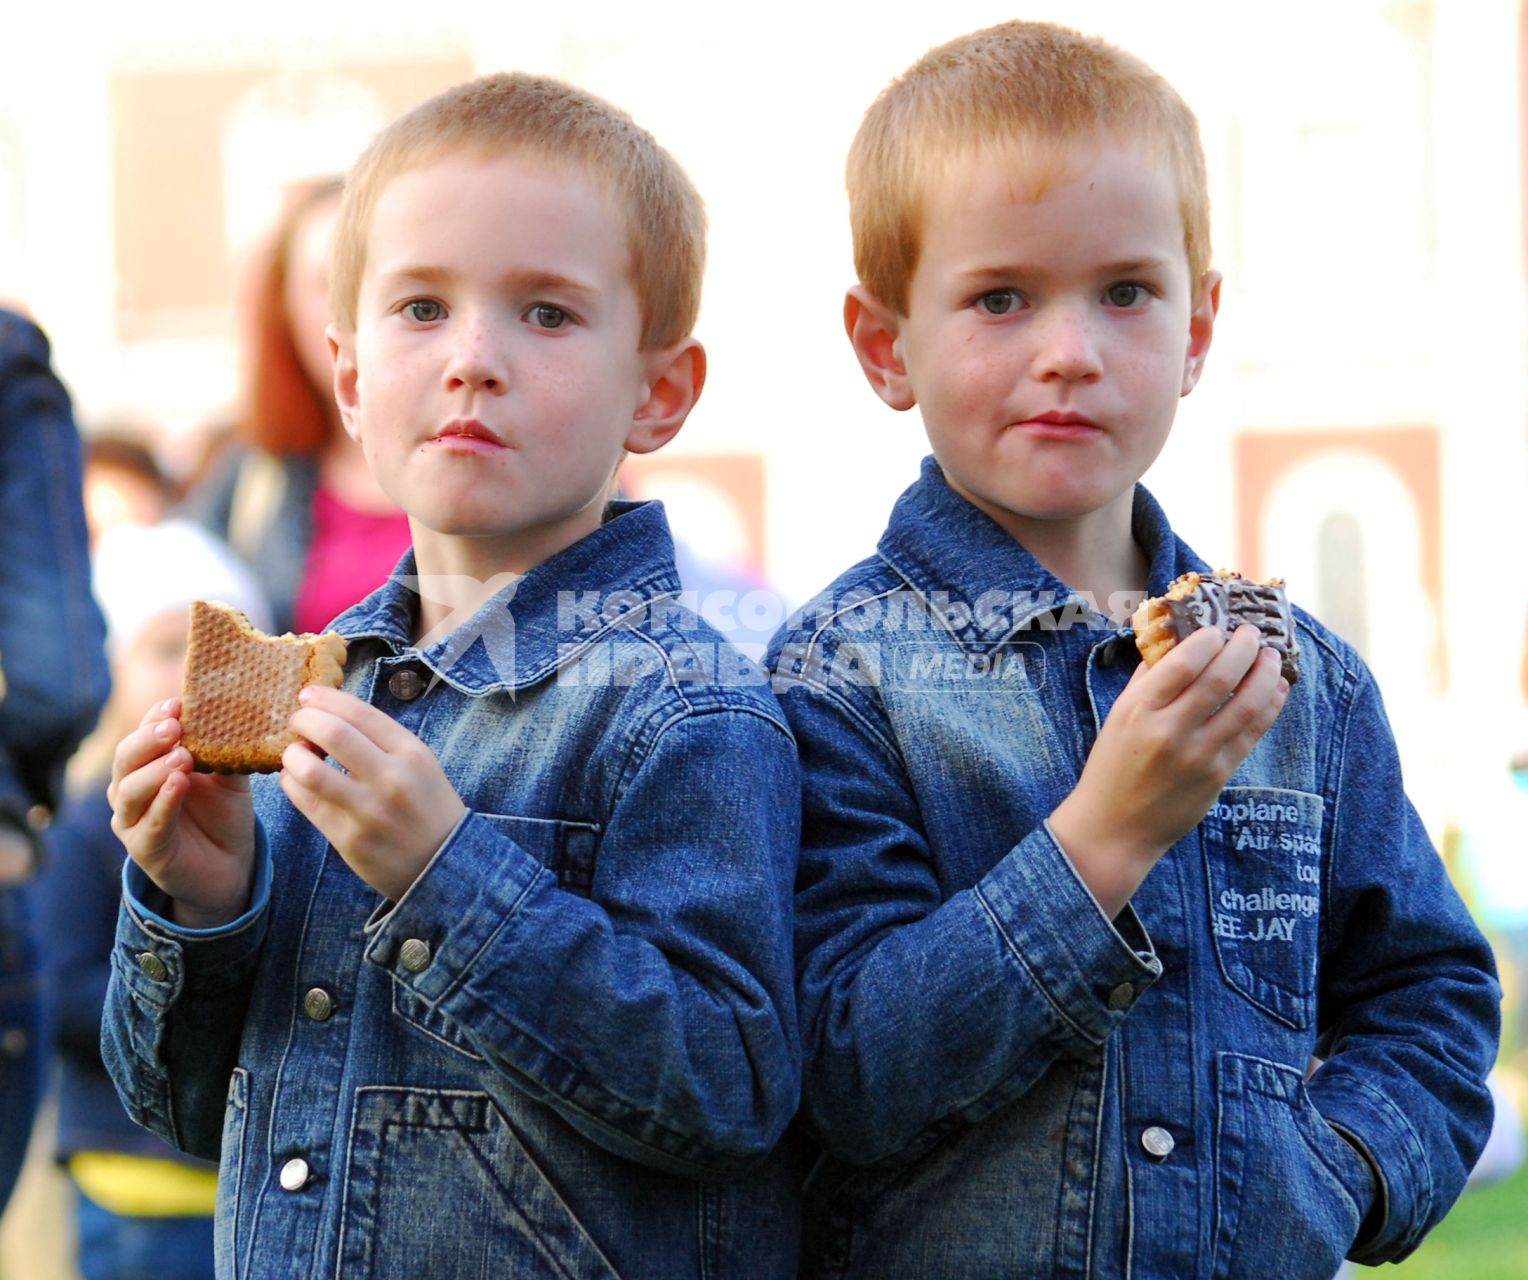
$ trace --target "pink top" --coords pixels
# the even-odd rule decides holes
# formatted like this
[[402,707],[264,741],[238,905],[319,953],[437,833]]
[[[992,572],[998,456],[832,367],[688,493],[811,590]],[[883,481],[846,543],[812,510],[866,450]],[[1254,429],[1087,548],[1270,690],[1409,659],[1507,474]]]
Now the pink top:
[[411,540],[407,517],[401,512],[376,514],[354,510],[321,485],[315,492],[313,515],[314,530],[304,574],[294,606],[294,626],[299,633],[323,631],[334,618],[371,593],[387,579]]

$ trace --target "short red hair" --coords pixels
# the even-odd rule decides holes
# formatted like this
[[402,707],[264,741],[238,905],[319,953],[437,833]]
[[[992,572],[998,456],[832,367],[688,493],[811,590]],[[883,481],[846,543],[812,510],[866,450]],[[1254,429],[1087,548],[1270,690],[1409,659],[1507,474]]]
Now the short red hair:
[[955,167],[977,161],[1028,172],[1040,190],[1054,176],[1066,148],[1076,143],[1138,143],[1173,173],[1177,184],[1191,284],[1197,289],[1210,265],[1209,190],[1197,120],[1177,91],[1140,59],[1100,39],[1049,23],[1012,21],[957,38],[930,51],[883,90],[867,112],[852,145],[846,170],[856,271],[862,284],[881,302],[904,316],[924,237],[927,202]]
[[706,212],[697,190],[674,158],[626,113],[591,93],[555,79],[517,72],[486,75],[446,91],[412,109],[383,130],[361,156],[346,181],[344,201],[336,234],[331,282],[333,319],[342,327],[354,331],[372,213],[384,188],[396,176],[450,156],[467,161],[511,155],[531,157],[574,168],[594,178],[626,214],[631,279],[642,312],[641,350],[659,350],[689,335],[698,319],[705,260]]

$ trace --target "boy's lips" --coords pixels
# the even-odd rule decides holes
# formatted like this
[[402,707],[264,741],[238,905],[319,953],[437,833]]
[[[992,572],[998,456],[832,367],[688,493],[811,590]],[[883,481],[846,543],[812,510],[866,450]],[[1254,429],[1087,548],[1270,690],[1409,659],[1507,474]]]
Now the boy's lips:
[[428,442],[466,451],[479,451],[505,448],[507,444],[498,434],[477,419],[457,419],[445,424]]
[[1101,429],[1093,420],[1082,414],[1073,412],[1049,411],[1016,421],[1013,425],[1029,435],[1043,439],[1064,440],[1080,440],[1092,438],[1100,433]]

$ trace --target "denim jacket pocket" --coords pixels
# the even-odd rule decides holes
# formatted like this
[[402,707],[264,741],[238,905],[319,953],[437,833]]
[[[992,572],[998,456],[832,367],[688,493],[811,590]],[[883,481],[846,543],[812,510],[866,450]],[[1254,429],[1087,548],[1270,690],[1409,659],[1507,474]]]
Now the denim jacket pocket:
[[1201,824],[1201,839],[1210,900],[1211,926],[1219,965],[1228,984],[1257,1007],[1294,1029],[1309,1027],[1314,1015],[1322,881],[1322,797],[1310,793],[1286,789],[1238,786],[1225,788]]
[[1223,1052],[1217,1056],[1216,1199],[1215,1278],[1278,1274],[1283,1280],[1330,1280],[1361,1227],[1361,1211],[1341,1177],[1342,1162],[1355,1154],[1313,1106],[1298,1068],[1257,1058]]
[[236,1251],[236,1236],[234,1225],[239,1219],[242,1172],[248,1162],[245,1147],[250,1080],[249,1073],[244,1067],[236,1067],[229,1079],[220,1152],[221,1165],[217,1183],[218,1206],[215,1222],[215,1258],[217,1274],[235,1280],[245,1272]]
[[357,1089],[346,1162],[338,1273],[345,1280],[395,1280],[399,1277],[455,1276],[465,1280],[499,1280],[503,1277],[538,1275],[574,1280],[614,1280],[616,1272],[516,1135],[507,1118],[485,1093],[431,1088],[367,1087]]
[[[479,814],[496,832],[505,835],[557,876],[560,887],[587,898],[593,881],[595,853],[601,828],[594,824],[559,820],[483,813]],[[452,1051],[479,1063],[484,1059],[457,1025],[396,979],[392,991],[393,1012],[401,1019]]]

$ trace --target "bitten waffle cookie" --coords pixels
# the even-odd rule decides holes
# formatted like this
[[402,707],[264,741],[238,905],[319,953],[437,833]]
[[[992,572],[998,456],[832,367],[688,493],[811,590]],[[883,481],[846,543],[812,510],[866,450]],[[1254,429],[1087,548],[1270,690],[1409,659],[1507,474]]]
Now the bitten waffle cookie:
[[268,636],[253,627],[241,611],[224,604],[196,600],[192,607],[182,706],[182,743],[192,755],[197,771],[227,773],[275,772],[281,768],[281,752],[297,737],[287,726],[301,688],[311,683],[339,687],[347,645],[337,633]]
[[1292,685],[1298,681],[1298,649],[1294,622],[1282,578],[1259,584],[1222,568],[1211,578],[1192,572],[1177,578],[1165,595],[1145,600],[1132,616],[1137,646],[1147,664],[1152,666],[1181,641],[1201,627],[1215,626],[1228,636],[1238,626],[1251,622],[1262,634],[1262,645],[1273,649],[1280,655],[1282,676]]

